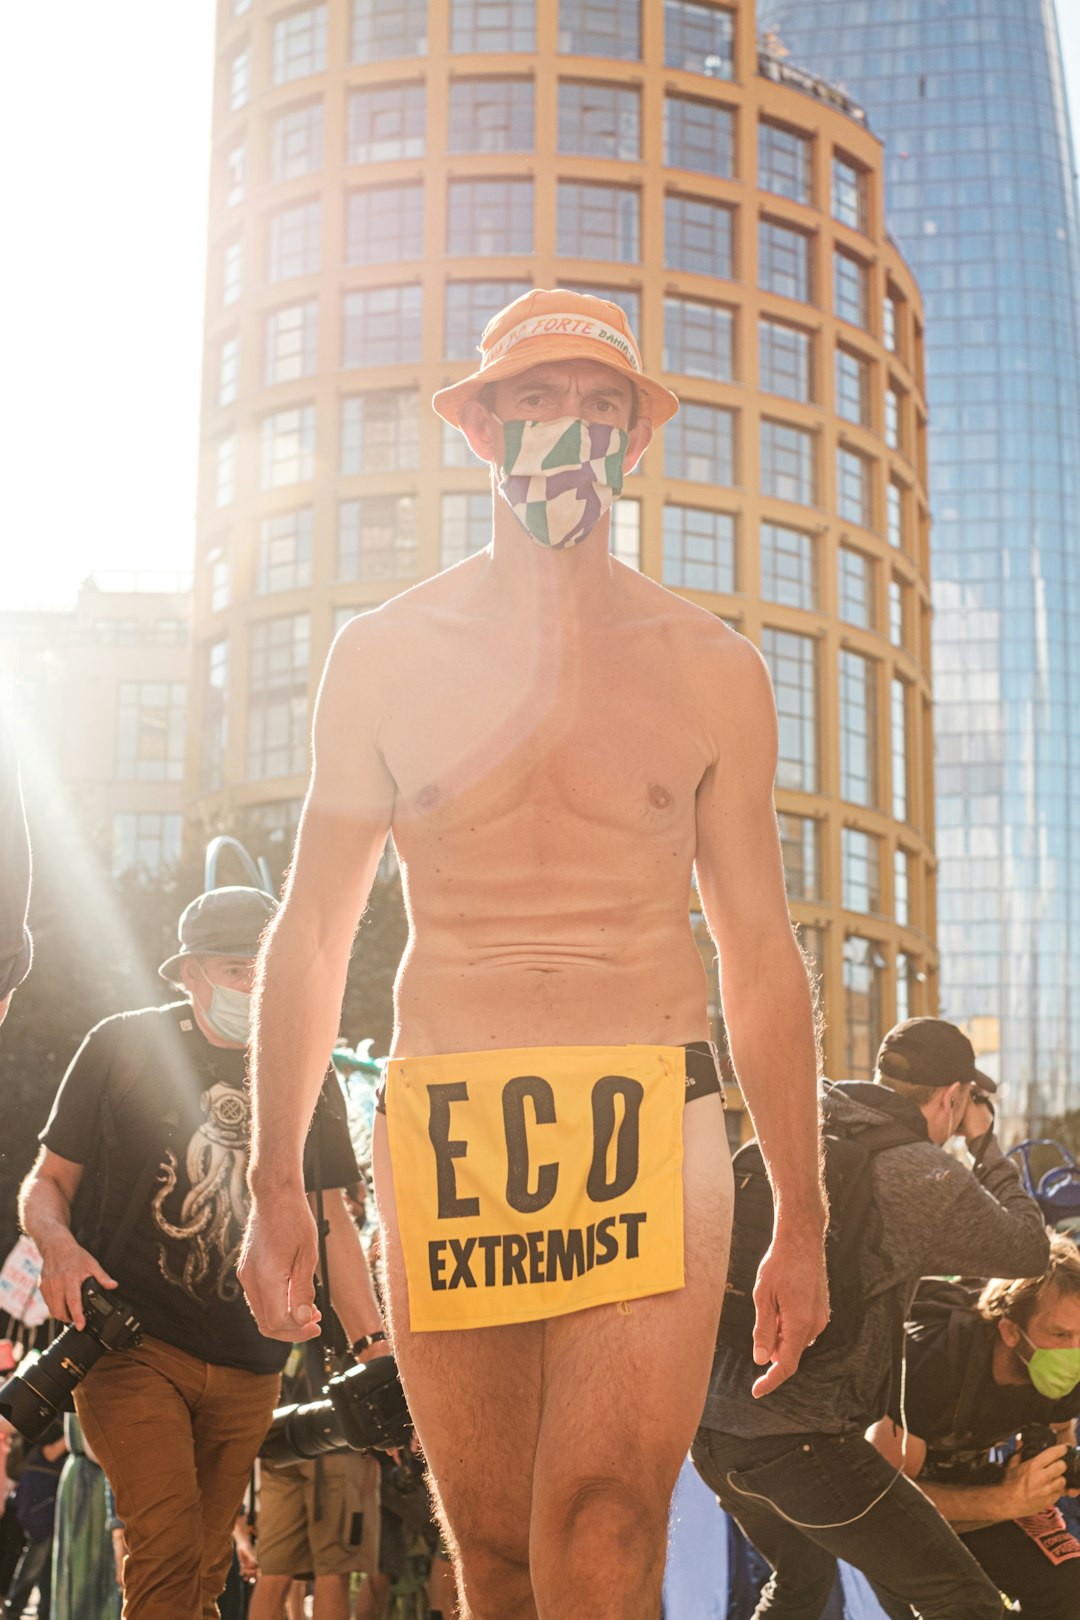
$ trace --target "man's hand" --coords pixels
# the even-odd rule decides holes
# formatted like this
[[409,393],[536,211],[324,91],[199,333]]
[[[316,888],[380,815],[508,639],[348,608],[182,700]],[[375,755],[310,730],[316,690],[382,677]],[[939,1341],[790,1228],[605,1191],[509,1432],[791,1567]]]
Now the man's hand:
[[995,1118],[993,1109],[983,1094],[973,1091],[960,1121],[959,1130],[969,1145],[977,1144],[993,1127]]
[[755,1398],[760,1398],[778,1387],[795,1372],[804,1349],[821,1334],[829,1320],[828,1286],[825,1268],[823,1237],[802,1231],[790,1234],[778,1228],[759,1269],[753,1295],[756,1311],[753,1354],[755,1363],[769,1367],[751,1388]]
[[39,1287],[51,1316],[65,1322],[71,1322],[80,1330],[86,1327],[81,1295],[82,1284],[90,1276],[107,1289],[116,1289],[117,1283],[75,1239],[69,1232],[57,1234],[42,1252],[42,1270]]
[[1022,1461],[1016,1453],[1008,1461],[1002,1486],[1004,1511],[1003,1518],[1020,1518],[1041,1512],[1054,1505],[1065,1492],[1065,1462],[1066,1446],[1058,1445],[1047,1449],[1027,1461]]
[[302,1188],[294,1192],[267,1194],[252,1203],[237,1273],[260,1331],[267,1337],[293,1343],[318,1337],[320,1314],[314,1304],[314,1279],[318,1250],[316,1226]]

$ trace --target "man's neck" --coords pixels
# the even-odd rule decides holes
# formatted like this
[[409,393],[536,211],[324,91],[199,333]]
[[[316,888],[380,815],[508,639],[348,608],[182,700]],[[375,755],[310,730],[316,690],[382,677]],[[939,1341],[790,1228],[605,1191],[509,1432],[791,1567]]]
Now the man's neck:
[[584,541],[573,547],[553,549],[531,539],[500,495],[493,494],[493,556],[489,579],[502,607],[510,615],[521,613],[533,622],[584,623],[609,614],[616,592],[616,569],[609,551],[610,513],[605,514]]
[[991,1365],[994,1382],[1006,1386],[1023,1386],[1030,1382],[1027,1369],[1019,1355],[1004,1342],[998,1333],[994,1344]]

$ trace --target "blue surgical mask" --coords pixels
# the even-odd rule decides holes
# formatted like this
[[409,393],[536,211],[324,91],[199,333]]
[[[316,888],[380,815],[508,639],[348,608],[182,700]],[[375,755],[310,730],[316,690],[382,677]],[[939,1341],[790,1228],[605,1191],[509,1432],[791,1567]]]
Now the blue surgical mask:
[[209,1008],[203,1009],[203,1015],[212,1031],[223,1040],[236,1045],[246,1045],[250,1037],[250,1032],[252,997],[249,993],[213,984],[199,964],[199,970],[211,988],[211,998]]

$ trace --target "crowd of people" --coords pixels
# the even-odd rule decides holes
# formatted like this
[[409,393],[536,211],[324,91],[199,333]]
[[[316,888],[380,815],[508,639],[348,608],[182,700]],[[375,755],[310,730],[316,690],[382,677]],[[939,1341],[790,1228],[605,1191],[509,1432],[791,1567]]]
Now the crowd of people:
[[[249,886],[208,890],[181,913],[177,949],[159,969],[177,998],[103,1020],[71,1058],[20,1194],[20,1221],[41,1255],[41,1293],[57,1324],[139,1323],[74,1383],[76,1421],[25,1456],[13,1508],[25,1537],[6,1612],[29,1595],[71,1620],[113,1613],[120,1590],[124,1620],[207,1620],[229,1613],[276,1620],[311,1598],[315,1620],[375,1620],[418,1535],[438,1584],[429,1611],[456,1620],[655,1620],[661,1611],[669,1499],[686,1455],[771,1568],[754,1615],[813,1620],[825,1613],[840,1558],[866,1571],[889,1616],[988,1620],[1017,1598],[1027,1620],[1080,1614],[1080,1548],[1066,1514],[1079,1484],[1080,1264],[1071,1241],[1053,1238],[994,1134],[994,1083],[957,1027],[934,1017],[907,1019],[884,1037],[872,1080],[820,1087],[810,982],[790,923],[773,799],[778,734],[768,672],[748,640],[609,555],[610,505],[678,399],[644,371],[634,335],[617,305],[561,289],[529,291],[488,324],[476,372],[435,396],[434,407],[493,469],[492,546],[345,626],[332,648],[315,710],[312,775],[282,902]],[[371,1130],[380,1255],[376,1281],[355,1220],[364,1185],[331,1057],[355,932],[391,833],[404,871],[411,934],[395,986],[395,1031]],[[348,1364],[374,1365],[392,1347],[427,1479],[411,1452],[262,1460],[284,1376],[302,1397]],[[733,1177],[700,956],[687,919],[692,878],[717,948],[730,1056],[756,1132],[755,1164]],[[16,894],[0,936],[0,1011],[30,964],[21,857],[7,868]],[[981,1278],[979,1288],[926,1285],[939,1275]],[[41,1551],[49,1488],[53,1560]],[[0,813],[20,838],[12,793]]]

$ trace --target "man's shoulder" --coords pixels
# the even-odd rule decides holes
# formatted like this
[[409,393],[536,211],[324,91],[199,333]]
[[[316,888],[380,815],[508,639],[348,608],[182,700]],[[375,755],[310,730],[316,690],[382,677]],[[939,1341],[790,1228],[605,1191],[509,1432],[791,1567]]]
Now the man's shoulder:
[[126,1010],[106,1017],[93,1026],[90,1032],[91,1037],[100,1037],[119,1043],[128,1037],[150,1036],[159,1029],[175,1024],[186,1009],[190,1009],[190,1003],[186,998],[178,1001]]

